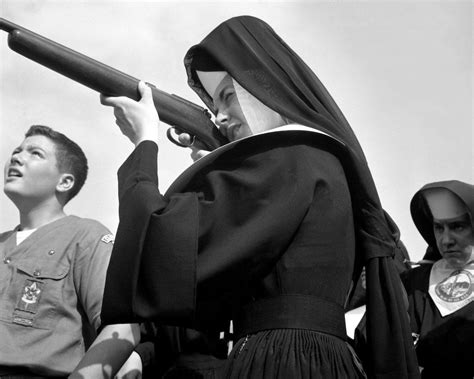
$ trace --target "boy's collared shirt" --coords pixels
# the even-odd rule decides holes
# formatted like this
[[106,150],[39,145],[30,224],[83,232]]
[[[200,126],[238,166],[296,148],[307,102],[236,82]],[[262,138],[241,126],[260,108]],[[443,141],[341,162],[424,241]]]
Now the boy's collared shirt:
[[100,315],[106,272],[114,240],[107,229],[98,222],[73,216],[67,216],[37,229],[17,246],[16,230],[0,234],[0,278],[0,343],[0,367],[31,369],[35,374],[53,376],[69,374],[75,367],[96,335],[96,331],[100,325]]

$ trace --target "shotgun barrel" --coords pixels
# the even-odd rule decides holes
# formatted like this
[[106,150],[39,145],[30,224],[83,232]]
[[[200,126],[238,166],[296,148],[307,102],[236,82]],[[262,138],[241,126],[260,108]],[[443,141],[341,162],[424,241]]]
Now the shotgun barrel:
[[[107,96],[126,96],[135,100],[141,99],[137,87],[140,80],[42,36],[0,17],[0,29],[9,33],[8,40],[8,46],[15,52]],[[160,119],[167,124],[191,135],[201,141],[209,150],[213,150],[228,142],[218,130],[210,118],[210,113],[204,108],[180,97],[160,90],[155,85],[150,85],[155,106],[159,113]],[[168,132],[168,137],[172,142],[176,142]]]

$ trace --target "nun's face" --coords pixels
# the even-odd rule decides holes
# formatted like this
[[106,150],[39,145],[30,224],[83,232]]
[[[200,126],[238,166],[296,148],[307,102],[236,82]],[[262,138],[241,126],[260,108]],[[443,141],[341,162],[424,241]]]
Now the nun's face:
[[251,131],[238,100],[232,79],[229,75],[227,74],[217,87],[213,96],[213,101],[216,112],[216,123],[221,133],[231,141],[233,141],[252,135],[252,131]]
[[462,268],[468,261],[472,259],[472,254],[474,246],[474,231],[468,214],[450,219],[433,220],[433,228],[437,246],[443,258],[454,268]]

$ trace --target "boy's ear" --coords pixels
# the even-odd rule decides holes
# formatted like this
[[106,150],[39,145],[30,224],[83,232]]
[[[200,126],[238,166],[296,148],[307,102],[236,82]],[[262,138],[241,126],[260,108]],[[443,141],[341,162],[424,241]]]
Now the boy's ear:
[[75,179],[73,175],[68,173],[65,173],[61,175],[61,176],[56,187],[56,190],[61,193],[64,193],[72,189],[75,183]]

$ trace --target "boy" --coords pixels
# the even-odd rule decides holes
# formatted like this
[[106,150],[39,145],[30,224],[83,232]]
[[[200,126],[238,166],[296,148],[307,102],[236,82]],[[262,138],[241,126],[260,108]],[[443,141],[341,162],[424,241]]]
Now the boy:
[[79,191],[86,180],[88,168],[86,158],[80,147],[64,135],[45,126],[34,125],[28,131],[23,142],[14,151],[5,166],[4,192],[19,210],[20,224],[13,230],[0,235],[0,254],[2,261],[0,268],[0,376],[21,378],[31,376],[66,377],[72,373],[72,377],[108,377],[117,371],[130,354],[138,341],[138,327],[132,324],[108,325],[98,333],[100,326],[100,316],[105,276],[113,243],[113,237],[107,229],[97,221],[66,215],[63,208]]

